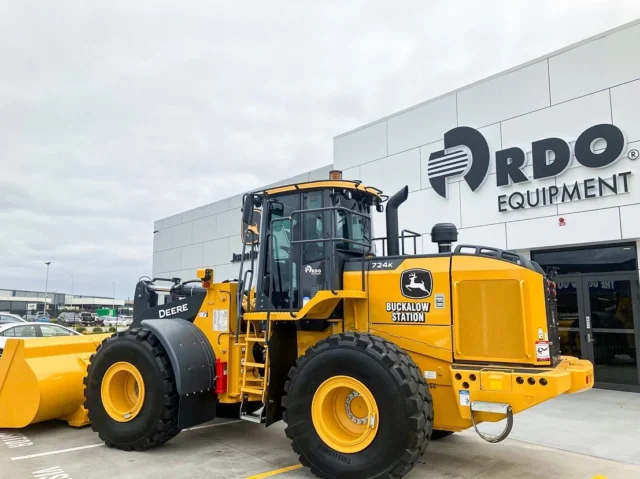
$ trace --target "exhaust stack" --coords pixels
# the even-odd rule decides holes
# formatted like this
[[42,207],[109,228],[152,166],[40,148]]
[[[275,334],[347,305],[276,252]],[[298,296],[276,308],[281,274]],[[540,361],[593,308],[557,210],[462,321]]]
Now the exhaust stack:
[[408,198],[408,186],[405,186],[391,197],[387,202],[386,211],[387,242],[388,248],[387,254],[390,256],[395,256],[399,255],[399,237],[398,214],[398,207]]

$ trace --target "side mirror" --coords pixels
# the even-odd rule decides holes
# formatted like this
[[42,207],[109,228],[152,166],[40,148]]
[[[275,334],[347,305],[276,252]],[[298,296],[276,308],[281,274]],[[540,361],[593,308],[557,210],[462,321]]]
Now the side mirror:
[[253,212],[253,194],[246,194],[244,198],[242,213],[242,222],[245,224],[252,224]]
[[258,208],[254,210],[252,207],[251,221],[253,224],[245,222],[244,219],[245,215],[243,210],[243,221],[241,225],[241,234],[242,242],[249,245],[259,243],[259,231],[261,219],[261,212]]

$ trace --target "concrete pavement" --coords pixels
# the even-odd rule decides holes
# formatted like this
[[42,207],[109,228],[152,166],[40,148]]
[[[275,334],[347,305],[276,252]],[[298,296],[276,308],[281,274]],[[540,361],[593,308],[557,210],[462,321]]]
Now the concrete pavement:
[[[459,479],[466,478],[545,478],[589,479],[600,475],[610,479],[640,477],[640,432],[637,427],[640,422],[639,396],[634,394],[595,390],[583,394],[561,397],[517,416],[511,438],[499,444],[486,444],[470,430],[432,443],[407,479],[428,478]],[[147,477],[194,478],[244,478],[298,464],[283,431],[284,425],[280,423],[268,428],[240,421],[219,420],[184,432],[162,447],[142,453],[121,451],[105,448],[90,428],[73,429],[61,422],[51,422],[32,426],[19,431],[0,430],[0,475],[1,479],[46,478],[69,479],[135,479]],[[314,477],[307,469],[298,469],[271,476],[279,479]],[[481,429],[488,431],[497,425],[482,424]]]

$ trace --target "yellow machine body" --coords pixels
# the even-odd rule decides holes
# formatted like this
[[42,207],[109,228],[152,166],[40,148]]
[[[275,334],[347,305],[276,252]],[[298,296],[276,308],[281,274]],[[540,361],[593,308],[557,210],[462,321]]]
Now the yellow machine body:
[[[434,400],[434,429],[456,431],[471,427],[469,401],[480,401],[509,404],[515,414],[561,394],[576,392],[593,387],[593,366],[589,361],[563,356],[560,363],[552,365],[551,358],[543,359],[537,354],[537,345],[549,342],[543,280],[540,274],[512,263],[491,258],[466,255],[447,257],[406,258],[398,270],[371,271],[367,274],[369,294],[369,332],[389,340],[408,352],[423,372]],[[407,301],[400,294],[398,287],[402,271],[417,268],[430,270],[433,277],[433,289],[431,297],[425,300],[430,306],[422,324],[402,324],[394,322],[386,307],[386,303]],[[505,416],[489,413],[477,413],[476,422],[501,420]],[[360,280],[359,273],[351,272],[351,282],[356,285]],[[438,308],[433,297],[443,298]],[[354,316],[353,323],[363,322]]]
[[31,424],[53,419],[67,420],[71,426],[81,426],[89,424],[84,406],[84,391],[83,380],[90,357],[102,340],[110,335],[96,335],[42,338],[36,339],[7,339],[3,354],[0,360],[0,428],[21,428]]
[[[487,247],[450,250],[458,235],[455,226],[446,224],[434,229],[440,253],[421,255],[404,253],[405,231],[399,234],[397,208],[409,195],[406,186],[386,202],[388,254],[377,256],[372,251],[370,210],[382,211],[385,197],[380,190],[340,178],[328,180],[285,186],[246,195],[243,208],[243,246],[238,280],[215,283],[213,269],[199,268],[196,280],[145,278],[136,285],[133,327],[100,343],[106,336],[8,341],[0,365],[0,427],[20,427],[49,419],[66,419],[73,425],[87,424],[89,416],[99,436],[116,448],[142,450],[162,444],[184,429],[223,415],[268,425],[285,418],[289,426],[286,431],[303,463],[324,477],[403,477],[416,463],[435,431],[446,434],[507,418],[508,428],[492,443],[506,438],[511,428],[513,415],[557,396],[594,387],[592,363],[560,354],[554,284],[536,264],[518,254]],[[173,282],[170,288],[159,287],[155,281]],[[167,293],[167,301],[159,302],[159,292]]]
[[[206,335],[218,359],[225,363],[228,389],[217,397],[221,404],[248,401],[267,402],[272,364],[255,363],[250,351],[256,341],[266,342],[267,322],[282,324],[289,322],[298,324],[305,320],[326,321],[324,330],[306,330],[298,326],[295,336],[295,349],[298,357],[327,337],[346,332],[366,333],[386,339],[408,353],[421,370],[433,399],[435,430],[460,431],[472,426],[470,402],[507,403],[515,414],[561,394],[577,392],[594,387],[593,367],[590,361],[564,356],[555,360],[549,354],[550,343],[557,342],[557,330],[549,336],[546,290],[549,281],[538,271],[494,257],[453,253],[428,255],[407,255],[391,258],[363,258],[344,270],[341,290],[319,290],[296,312],[278,310],[256,311],[256,292],[253,288],[243,299],[243,330],[237,333],[237,283],[210,283],[201,313],[194,322]],[[403,274],[412,270],[427,271],[432,279],[428,298],[408,299],[401,290]],[[282,187],[268,191],[271,196],[298,190],[344,186],[352,183],[328,181]],[[475,422],[504,420],[504,415],[488,412],[476,412]],[[228,319],[228,329],[217,331],[214,319],[223,310]],[[379,192],[357,184],[356,188],[374,196]],[[335,311],[340,304],[342,315],[336,316]],[[206,277],[203,268],[198,277]]]
[[[477,256],[455,256],[409,257],[398,260],[398,269],[369,270],[365,274],[365,291],[361,291],[362,275],[360,271],[345,271],[344,281],[345,289],[334,293],[321,291],[294,317],[287,313],[271,313],[271,319],[279,321],[298,321],[304,318],[328,318],[337,301],[344,301],[344,318],[333,318],[327,331],[298,331],[297,336],[297,349],[299,357],[325,337],[348,331],[369,333],[386,339],[408,352],[423,373],[433,397],[435,430],[461,431],[472,426],[469,403],[475,401],[509,404],[515,414],[564,393],[573,393],[593,387],[593,366],[589,361],[563,356],[557,364],[551,365],[551,358],[543,360],[537,353],[537,344],[549,342],[545,304],[543,278],[540,274],[509,262]],[[431,271],[434,290],[429,298],[419,302],[429,304],[422,323],[406,323],[395,321],[388,304],[413,302],[403,297],[398,287],[403,270],[424,269]],[[476,423],[502,420],[505,416],[493,413],[476,413]],[[266,313],[254,312],[244,315],[248,321],[266,321]],[[230,380],[238,376],[230,364]],[[436,295],[444,301],[437,306],[435,302]]]

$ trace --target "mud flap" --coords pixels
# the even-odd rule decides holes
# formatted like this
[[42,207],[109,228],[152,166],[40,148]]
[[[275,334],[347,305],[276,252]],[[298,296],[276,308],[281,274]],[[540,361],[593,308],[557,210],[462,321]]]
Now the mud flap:
[[284,324],[274,324],[272,333],[269,343],[270,378],[266,408],[266,418],[265,425],[268,426],[282,419],[283,415],[282,399],[284,395],[284,386],[288,378],[289,371],[294,365],[297,358],[297,332],[295,324],[292,322],[285,321]]
[[215,393],[215,355],[204,333],[197,327],[187,320],[177,318],[163,319],[143,320],[141,325],[151,331],[159,340],[168,354],[175,375],[177,391],[180,396],[179,415],[178,425],[180,429],[188,428],[214,419],[217,397]]

